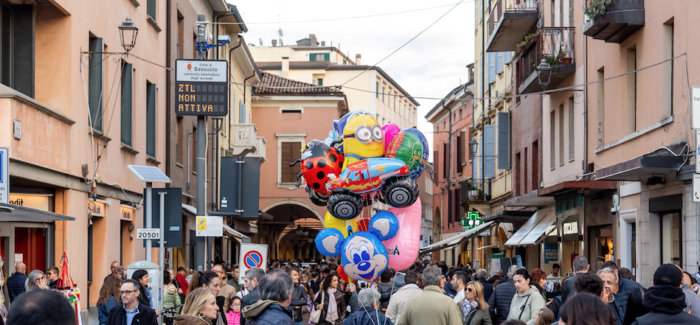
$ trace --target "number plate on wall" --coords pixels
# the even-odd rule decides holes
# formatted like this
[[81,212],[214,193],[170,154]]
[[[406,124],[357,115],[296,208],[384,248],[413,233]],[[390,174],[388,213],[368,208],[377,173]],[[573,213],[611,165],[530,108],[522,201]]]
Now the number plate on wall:
[[160,229],[158,228],[138,228],[136,232],[136,239],[149,240],[156,239],[160,239]]

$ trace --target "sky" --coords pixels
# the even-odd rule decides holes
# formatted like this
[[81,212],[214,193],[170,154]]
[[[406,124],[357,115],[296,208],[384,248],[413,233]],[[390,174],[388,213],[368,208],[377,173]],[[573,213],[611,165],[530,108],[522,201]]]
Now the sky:
[[[362,64],[372,65],[378,62],[422,31],[451,9],[460,0],[437,0],[431,1],[399,0],[356,0],[351,2],[332,0],[321,1],[297,0],[252,0],[228,1],[236,5],[249,30],[244,35],[247,41],[257,44],[261,38],[265,46],[271,46],[271,39],[279,39],[279,28],[283,31],[282,39],[285,45],[295,45],[297,40],[305,38],[314,33],[319,41],[325,41],[327,46],[331,43],[345,53],[349,51],[351,59],[359,52],[362,56]],[[468,81],[468,71],[466,66],[474,61],[474,0],[464,0],[457,7],[413,41],[378,65],[385,71],[413,97],[443,98],[454,88]],[[424,133],[432,149],[432,125],[426,121],[425,116],[440,100],[431,99],[416,99],[421,104],[418,108],[418,129]],[[345,18],[396,13],[397,14],[351,19]],[[331,21],[297,22],[302,21],[331,19]],[[414,11],[406,13],[396,12]],[[260,23],[275,22],[271,24]]]

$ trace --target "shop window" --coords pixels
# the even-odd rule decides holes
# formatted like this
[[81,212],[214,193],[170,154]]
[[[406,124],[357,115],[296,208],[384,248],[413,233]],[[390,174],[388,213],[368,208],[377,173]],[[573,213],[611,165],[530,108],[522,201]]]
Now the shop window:
[[682,238],[680,213],[677,212],[673,213],[668,213],[661,216],[660,221],[661,264],[665,264],[669,263],[681,266],[681,250]]

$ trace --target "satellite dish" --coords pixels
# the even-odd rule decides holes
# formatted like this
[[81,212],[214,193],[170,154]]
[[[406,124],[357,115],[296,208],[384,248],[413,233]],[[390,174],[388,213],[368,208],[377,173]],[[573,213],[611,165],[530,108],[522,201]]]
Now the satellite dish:
[[283,32],[281,28],[280,28],[278,32],[280,37],[284,36],[283,35]]
[[259,38],[259,42],[260,46],[263,46],[263,42],[262,38]]
[[280,46],[284,46],[282,38],[279,39]]

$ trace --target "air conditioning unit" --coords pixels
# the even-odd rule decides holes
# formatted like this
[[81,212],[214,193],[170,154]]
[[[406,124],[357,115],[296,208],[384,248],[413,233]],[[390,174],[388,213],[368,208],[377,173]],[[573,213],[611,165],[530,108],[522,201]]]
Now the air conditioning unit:
[[318,86],[318,79],[316,78],[312,78],[312,84]]

